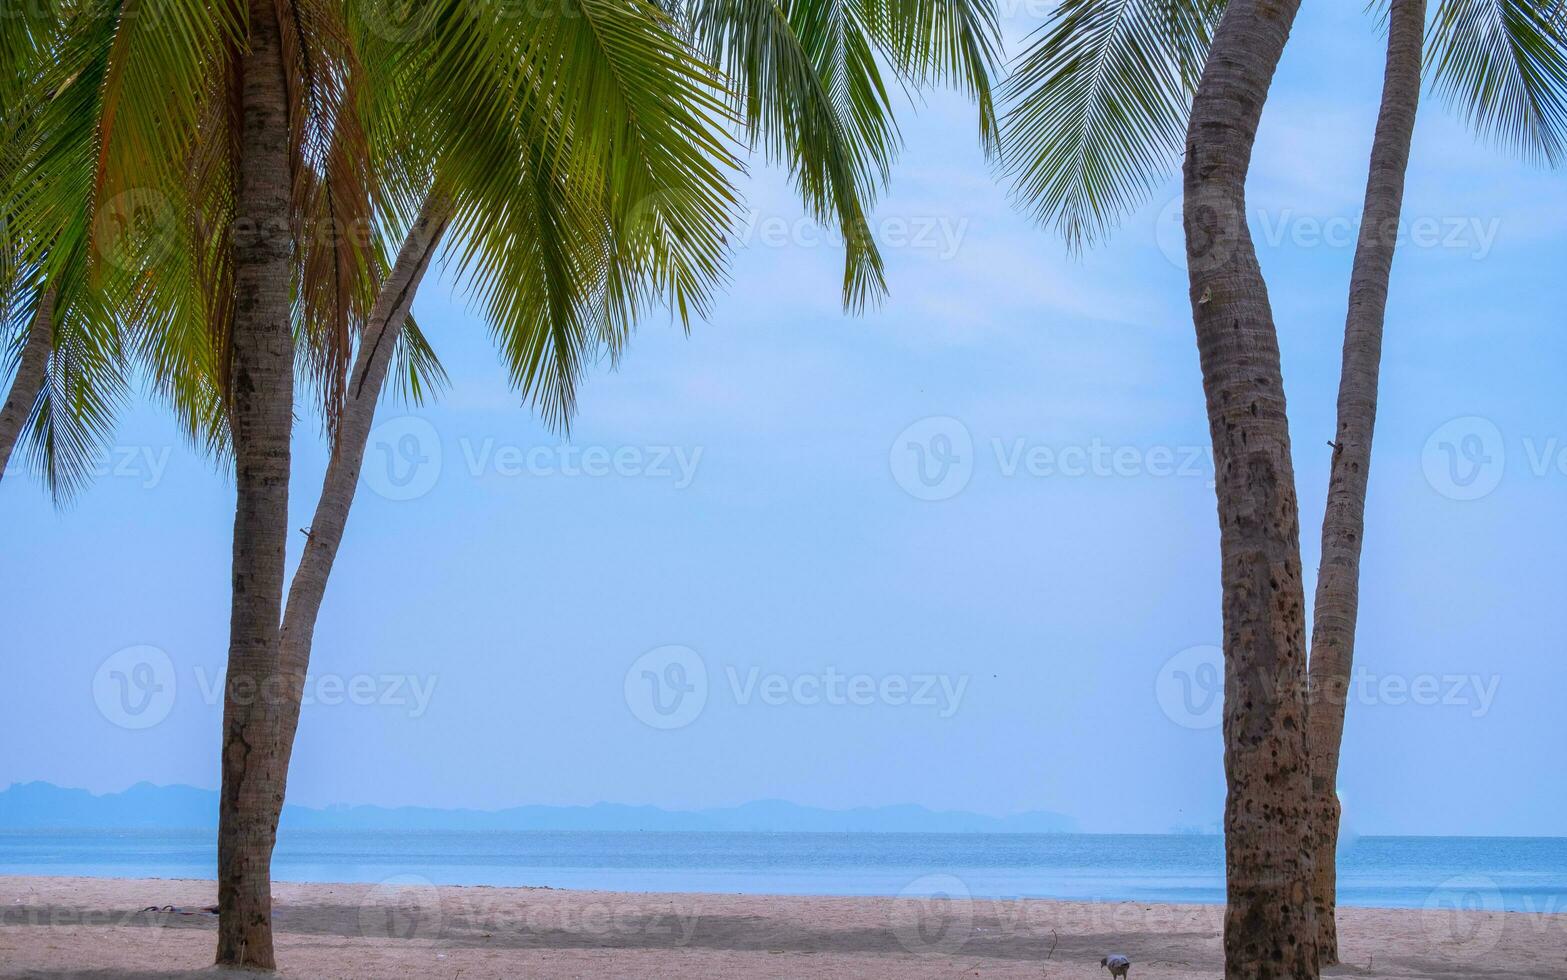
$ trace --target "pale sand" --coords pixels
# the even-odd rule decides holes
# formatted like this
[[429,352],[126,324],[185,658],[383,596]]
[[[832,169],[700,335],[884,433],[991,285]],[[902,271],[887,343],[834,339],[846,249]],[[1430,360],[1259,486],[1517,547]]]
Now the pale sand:
[[[531,889],[423,887],[397,880],[381,885],[275,885],[278,958],[283,976],[307,978],[673,977],[722,978],[1104,977],[1097,963],[1107,952],[1123,951],[1133,959],[1132,978],[1212,978],[1221,975],[1220,907],[976,899],[971,901],[586,892]],[[215,917],[137,911],[146,905],[206,906],[216,898],[210,881],[0,877],[0,976],[212,977]],[[1327,972],[1334,976],[1421,978],[1567,978],[1567,915],[1346,909],[1340,918],[1346,965]]]

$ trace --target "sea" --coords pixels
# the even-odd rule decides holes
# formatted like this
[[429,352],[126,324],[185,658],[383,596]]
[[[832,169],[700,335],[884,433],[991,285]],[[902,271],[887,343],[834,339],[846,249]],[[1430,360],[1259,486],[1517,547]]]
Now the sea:
[[[425,882],[450,885],[530,886],[617,891],[907,896],[964,893],[979,899],[1029,897],[1155,903],[1221,903],[1224,898],[1224,841],[1217,836],[1041,834],[377,831],[292,830],[281,833],[272,866],[275,880],[300,882]],[[1489,909],[1545,913],[1567,913],[1567,838],[1360,837],[1343,846],[1339,860],[1339,903],[1350,906]],[[0,875],[214,878],[216,833],[211,831],[0,831]]]

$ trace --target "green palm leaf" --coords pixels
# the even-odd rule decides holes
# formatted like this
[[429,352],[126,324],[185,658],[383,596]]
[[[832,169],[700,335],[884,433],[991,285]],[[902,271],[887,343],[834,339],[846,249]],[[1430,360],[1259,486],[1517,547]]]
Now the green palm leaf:
[[861,17],[861,8],[847,0],[695,0],[687,14],[695,46],[734,80],[736,106],[748,135],[768,159],[786,164],[813,219],[839,226],[847,248],[843,295],[845,306],[856,310],[887,291],[883,260],[869,232],[868,211],[888,177],[899,140],[887,89],[875,60],[869,26]]
[[1115,228],[1121,216],[1143,203],[1150,191],[1164,181],[1180,151],[1193,88],[1223,4],[1214,0],[1065,0],[1017,61],[1004,87],[1003,168],[1015,180],[1015,194],[1043,224],[1053,226],[1074,250],[1093,243]]
[[80,302],[66,309],[56,323],[46,379],[34,405],[27,427],[27,457],[31,468],[57,503],[68,501],[87,486],[102,467],[111,442],[115,420],[129,398],[129,386],[124,374],[125,357],[118,346],[116,333],[101,328],[110,311],[90,309]]
[[1443,0],[1435,15],[1427,57],[1428,70],[1434,90],[1481,135],[1532,159],[1542,159],[1552,165],[1559,163],[1567,146],[1567,33],[1559,0]]
[[[580,376],[594,357],[618,352],[636,317],[653,302],[666,302],[683,318],[702,311],[725,273],[726,241],[736,199],[728,180],[736,165],[725,131],[730,122],[712,69],[691,58],[662,11],[648,3],[571,0],[563,11],[504,17],[508,10],[456,0],[425,4],[389,32],[384,19],[362,31],[363,61],[377,75],[370,90],[390,96],[370,113],[369,132],[384,178],[386,227],[406,226],[436,180],[452,204],[447,254],[475,304],[485,312],[515,383],[559,427],[570,417]],[[360,17],[387,14],[369,0]],[[410,32],[426,44],[401,43]]]
[[862,0],[881,51],[908,84],[916,88],[951,83],[977,103],[981,141],[988,154],[999,148],[999,133],[990,81],[1000,59],[1001,41],[995,6],[976,0]]

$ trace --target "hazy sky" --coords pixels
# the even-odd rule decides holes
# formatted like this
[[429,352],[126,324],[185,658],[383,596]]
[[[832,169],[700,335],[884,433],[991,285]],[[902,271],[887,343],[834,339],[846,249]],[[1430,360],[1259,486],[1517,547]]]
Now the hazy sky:
[[[290,786],[293,801],[474,806],[611,801],[685,808],[775,798],[832,807],[908,802],[993,813],[1058,809],[1093,831],[1155,831],[1215,824],[1225,794],[1214,689],[1219,599],[1215,506],[1173,179],[1103,247],[1077,258],[1015,211],[979,153],[971,109],[943,95],[904,115],[905,150],[874,220],[889,264],[890,300],[863,318],[840,315],[841,248],[802,218],[782,174],[761,170],[750,183],[731,289],[689,338],[661,316],[645,323],[618,371],[596,370],[568,445],[549,434],[508,388],[484,326],[449,282],[426,284],[415,309],[455,382],[437,404],[414,411],[387,403],[317,632],[310,693]],[[1561,179],[1480,144],[1432,97],[1420,112],[1389,310],[1381,405],[1367,523],[1360,637],[1340,783],[1352,833],[1567,834],[1567,756],[1562,751],[1567,431],[1561,382],[1567,207]],[[154,405],[128,410],[103,476],[73,507],[56,513],[33,480],[0,483],[5,621],[0,670],[0,782],[40,779],[107,792],[140,781],[217,785],[233,484],[185,446]],[[1300,489],[1308,599],[1315,572],[1349,267],[1381,74],[1381,37],[1357,4],[1304,7],[1264,118],[1250,192],[1253,220],[1281,334]],[[309,524],[326,457],[315,419],[297,426],[293,524]],[[1010,34],[1030,20],[1016,3]]]

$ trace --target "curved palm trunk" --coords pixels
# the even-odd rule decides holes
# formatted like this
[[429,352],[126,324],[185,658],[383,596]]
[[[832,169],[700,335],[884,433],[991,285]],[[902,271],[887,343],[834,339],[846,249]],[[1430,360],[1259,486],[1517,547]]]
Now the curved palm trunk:
[[1336,850],[1340,813],[1336,785],[1358,610],[1358,584],[1364,514],[1375,417],[1386,302],[1420,87],[1426,0],[1392,0],[1384,86],[1374,140],[1360,234],[1353,266],[1337,410],[1337,430],[1326,509],[1322,529],[1322,554],[1315,598],[1309,669],[1311,700],[1308,730],[1311,756],[1315,851],[1313,893],[1317,917],[1319,957],[1324,965],[1338,963],[1336,924]]
[[242,113],[234,253],[235,305],[229,385],[230,413],[235,456],[237,500],[233,542],[231,632],[225,692],[218,854],[219,923],[216,962],[272,969],[275,965],[271,929],[270,864],[284,779],[271,750],[279,729],[280,699],[276,697],[280,624],[288,518],[287,505],[293,401],[293,344],[290,319],[290,161],[285,81],[275,0],[249,0],[249,46],[242,59]]
[[1311,884],[1310,778],[1306,739],[1306,658],[1298,515],[1277,337],[1263,278],[1245,220],[1245,184],[1260,116],[1300,0],[1232,0],[1217,29],[1193,105],[1184,166],[1185,226],[1192,306],[1216,465],[1216,491],[1221,532],[1225,690],[1223,731],[1228,792],[1225,811],[1227,902],[1224,941],[1227,979],[1317,978],[1319,971]]
[[402,245],[393,268],[381,286],[358,351],[332,453],[302,558],[290,586],[281,639],[281,663],[286,685],[277,744],[278,764],[285,778],[296,733],[314,629],[331,569],[340,544],[357,485],[377,403],[415,294],[450,218],[448,201],[443,195],[429,195]]
[[15,377],[0,412],[0,476],[4,475],[12,452],[47,377],[48,360],[53,341],[55,294],[51,287],[40,298],[21,355]]

